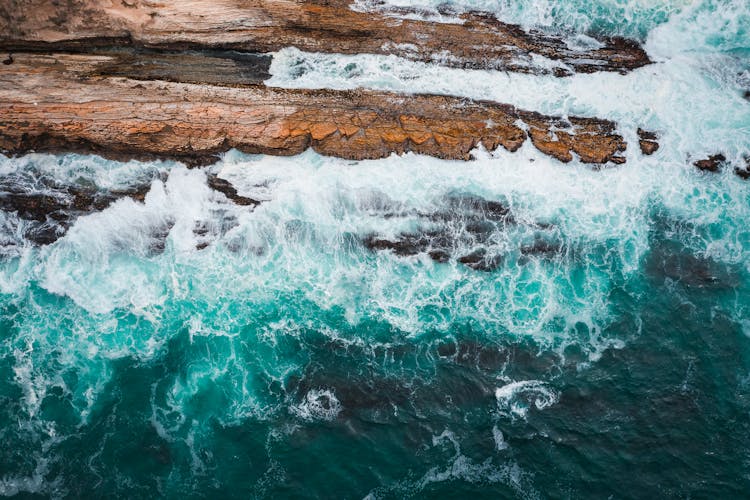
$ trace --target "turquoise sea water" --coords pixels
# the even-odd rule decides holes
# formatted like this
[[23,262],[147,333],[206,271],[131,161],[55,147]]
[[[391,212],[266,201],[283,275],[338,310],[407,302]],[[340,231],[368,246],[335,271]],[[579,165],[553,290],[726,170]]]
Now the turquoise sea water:
[[[736,166],[750,150],[750,102],[742,95],[750,86],[750,7],[743,1],[464,2],[456,9],[480,7],[517,23],[593,33],[599,31],[640,37],[656,63],[627,75],[584,75],[563,79],[454,70],[377,56],[327,56],[286,49],[274,60],[272,84],[294,87],[363,87],[445,93],[497,100],[548,113],[596,115],[617,121],[630,144],[627,165],[596,170],[576,162],[563,166],[527,146],[517,153],[477,151],[475,162],[449,162],[414,155],[354,163],[307,153],[290,159],[228,153],[214,166],[194,170],[171,162],[120,163],[79,155],[0,157],[0,174],[30,192],[66,197],[53,186],[75,186],[110,192],[151,183],[144,202],[122,198],[103,210],[73,219],[64,236],[48,246],[32,243],[41,223],[10,211],[0,213],[0,495],[23,497],[440,498],[747,498],[750,483],[750,186],[727,167],[717,175],[698,171],[689,163],[720,151]],[[242,195],[261,201],[258,207],[236,205],[207,185],[208,174],[228,179]],[[373,238],[405,242],[411,234],[429,240],[415,252],[373,250],[365,243]],[[634,132],[639,125],[659,132],[661,148],[653,157],[640,156]],[[473,269],[462,257],[483,252],[487,269]],[[432,8],[431,2],[397,2],[392,4]],[[448,255],[435,261],[428,253],[437,248]]]

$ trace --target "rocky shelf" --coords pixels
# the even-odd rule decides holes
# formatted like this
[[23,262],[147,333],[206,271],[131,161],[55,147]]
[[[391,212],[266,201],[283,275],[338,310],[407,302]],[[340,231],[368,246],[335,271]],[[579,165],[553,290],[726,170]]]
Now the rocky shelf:
[[0,50],[89,50],[93,47],[126,46],[175,50],[196,49],[215,49],[251,52],[271,52],[291,46],[307,51],[349,54],[394,54],[411,60],[431,62],[462,68],[478,68],[553,74],[562,77],[578,72],[614,71],[624,73],[650,63],[648,56],[636,41],[619,38],[585,39],[587,43],[575,43],[565,36],[524,30],[517,26],[503,23],[487,13],[465,13],[454,16],[454,22],[432,22],[414,17],[415,12],[391,11],[379,9],[364,12],[353,8],[352,0],[265,0],[253,1],[221,0],[72,0],[60,1],[38,0],[6,0],[0,3]]
[[369,91],[297,90],[273,88],[253,83],[248,74],[264,70],[262,61],[195,52],[167,54],[127,50],[95,52],[89,53],[14,53],[12,63],[0,66],[0,150],[10,155],[34,151],[70,151],[93,152],[109,157],[168,157],[194,164],[213,162],[216,154],[234,148],[253,153],[295,155],[310,147],[322,154],[349,159],[373,159],[410,151],[447,159],[470,159],[470,152],[480,144],[490,151],[500,146],[514,152],[528,140],[542,152],[567,163],[577,156],[583,163],[623,163],[626,145],[613,122],[592,118],[559,118],[523,111],[508,105],[436,95],[406,95]]

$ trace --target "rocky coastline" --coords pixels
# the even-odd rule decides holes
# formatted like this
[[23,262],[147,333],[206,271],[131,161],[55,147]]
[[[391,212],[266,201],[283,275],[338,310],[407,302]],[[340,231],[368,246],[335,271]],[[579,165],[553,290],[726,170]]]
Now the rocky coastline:
[[[32,151],[62,151],[91,152],[114,158],[172,158],[194,165],[214,162],[217,154],[233,148],[252,153],[295,155],[311,147],[321,154],[356,160],[382,158],[394,153],[414,152],[440,158],[469,160],[473,149],[480,145],[491,151],[501,146],[513,152],[528,140],[542,152],[567,163],[576,156],[585,163],[623,163],[626,144],[613,122],[592,118],[558,118],[520,110],[512,106],[437,95],[405,95],[376,91],[294,90],[237,82],[247,67],[225,58],[191,54],[187,56],[129,53],[74,54],[58,52],[52,53],[14,53],[14,62],[0,71],[0,116],[0,149],[7,154],[20,154]],[[195,83],[206,74],[211,74],[212,83]]]

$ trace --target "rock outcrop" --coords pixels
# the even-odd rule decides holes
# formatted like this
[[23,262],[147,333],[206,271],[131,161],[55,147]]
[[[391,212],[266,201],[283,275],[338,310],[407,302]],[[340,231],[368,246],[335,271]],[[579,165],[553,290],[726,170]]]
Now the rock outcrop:
[[71,0],[61,1],[39,0],[3,0],[0,4],[0,50],[17,51],[41,49],[89,50],[94,47],[125,46],[178,50],[207,48],[251,52],[271,52],[290,46],[314,52],[393,54],[412,60],[438,63],[456,67],[547,73],[563,76],[576,72],[614,71],[623,73],[650,63],[648,56],[636,42],[619,38],[592,40],[587,44],[575,44],[560,36],[525,31],[517,26],[505,24],[486,14],[469,13],[458,16],[455,23],[436,23],[379,11],[363,12],[352,9],[352,0]]
[[650,155],[654,154],[658,150],[660,146],[658,142],[657,143],[658,136],[656,133],[644,130],[640,128],[636,131],[639,137],[639,144],[641,151],[644,155]]
[[740,167],[735,167],[735,174],[742,178],[744,180],[750,179],[750,155],[744,155],[743,159],[744,161],[744,165]]
[[[560,244],[550,239],[552,226],[518,221],[514,218],[510,208],[503,203],[466,195],[451,195],[442,200],[438,208],[428,213],[410,212],[387,212],[378,214],[386,217],[399,216],[415,219],[417,230],[388,236],[369,234],[362,239],[364,247],[375,252],[389,252],[398,257],[410,257],[423,255],[438,263],[455,262],[477,271],[490,272],[496,270],[508,256],[516,259],[522,264],[533,258],[552,258],[563,250]],[[496,239],[497,235],[516,231],[526,234],[520,238],[527,240],[516,248],[512,249],[499,245]],[[534,234],[529,242],[528,234]]]
[[694,162],[694,166],[695,166],[701,170],[711,172],[717,172],[721,169],[719,168],[726,162],[726,158],[723,154],[720,153],[710,156],[706,159],[699,160]]
[[[30,181],[13,174],[5,174],[0,181],[0,210],[15,213],[18,218],[26,222],[19,231],[28,242],[40,245],[51,244],[65,234],[79,216],[105,209],[115,201],[121,198],[128,197],[142,202],[151,186],[151,179],[119,190],[103,190],[90,183],[64,184],[47,177],[41,176]],[[0,255],[4,254],[13,243],[6,241],[0,235]]]
[[[194,164],[213,162],[215,154],[234,147],[246,152],[294,156],[310,147],[323,154],[349,159],[373,159],[410,151],[448,159],[469,159],[471,150],[481,144],[490,151],[501,146],[512,152],[518,149],[528,140],[541,151],[566,163],[576,157],[587,163],[623,163],[626,144],[611,121],[588,118],[563,119],[520,110],[507,105],[434,95],[401,95],[384,92],[280,89],[239,83],[237,75],[249,69],[233,60],[220,57],[205,57],[199,73],[214,75],[210,84],[195,85],[195,65],[183,64],[178,56],[127,52],[118,54],[14,53],[14,62],[0,69],[0,150],[11,155],[36,150],[94,152],[109,157],[170,157]],[[148,66],[159,67],[163,79],[157,79]]]

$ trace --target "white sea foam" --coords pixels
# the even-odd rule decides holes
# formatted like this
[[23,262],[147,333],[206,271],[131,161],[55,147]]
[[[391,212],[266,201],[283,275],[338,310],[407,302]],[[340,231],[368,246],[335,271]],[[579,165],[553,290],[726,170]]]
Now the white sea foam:
[[633,0],[626,2],[614,0],[602,0],[595,2],[584,0],[571,0],[564,2],[549,0],[462,0],[447,2],[440,0],[391,0],[379,1],[357,0],[351,5],[354,10],[387,12],[394,8],[406,8],[416,11],[409,16],[435,21],[450,22],[461,22],[459,13],[477,11],[493,13],[502,21],[521,25],[527,28],[543,28],[561,30],[574,30],[580,32],[597,31],[628,36],[641,36],[694,2],[690,0]]
[[559,394],[555,391],[547,386],[544,382],[537,380],[527,380],[523,381],[512,382],[496,389],[495,395],[500,413],[507,416],[523,418],[525,419],[531,406],[539,410],[547,408],[557,403],[559,399]]
[[328,389],[311,389],[298,405],[291,407],[291,411],[299,417],[305,420],[321,420],[332,421],[338,416],[342,409],[342,407],[334,392]]
[[47,481],[46,477],[49,473],[49,460],[39,457],[36,461],[36,467],[31,475],[23,477],[3,475],[0,474],[0,496],[9,497],[14,497],[20,494],[41,495],[46,495],[51,498],[63,498],[64,492],[59,490],[60,486],[59,481]]
[[501,430],[495,425],[492,430],[493,438],[495,445],[496,451],[503,451],[508,449],[509,447],[508,443],[507,443]]
[[[516,105],[521,108],[553,115],[604,117],[616,121],[631,146],[628,153],[629,163],[641,161],[635,130],[640,127],[657,131],[660,136],[661,149],[650,161],[670,161],[684,165],[689,158],[703,158],[720,150],[737,162],[750,142],[750,102],[742,98],[739,87],[735,93],[726,91],[726,87],[735,85],[731,71],[717,72],[716,68],[737,67],[732,55],[711,54],[701,58],[673,51],[668,59],[623,75],[608,73],[583,74],[565,78],[542,78],[532,75],[446,68],[437,65],[404,60],[395,56],[365,55],[346,56],[301,52],[296,49],[284,49],[275,55],[268,85],[296,88],[333,88],[348,89],[360,87],[411,93],[436,93],[497,101]],[[654,40],[650,45],[656,53],[665,42]],[[720,109],[723,121],[718,122],[708,117],[715,116]],[[695,100],[689,96],[702,96]]]
[[515,462],[496,463],[491,458],[478,462],[462,454],[460,444],[453,432],[446,430],[439,435],[433,437],[433,447],[440,447],[448,443],[453,450],[453,455],[445,465],[430,468],[422,477],[416,480],[402,480],[391,486],[378,488],[368,493],[365,498],[375,499],[385,497],[397,496],[404,497],[418,496],[424,489],[435,483],[459,481],[477,484],[502,484],[507,486],[520,498],[531,500],[542,497],[533,484],[533,478],[528,474]]

